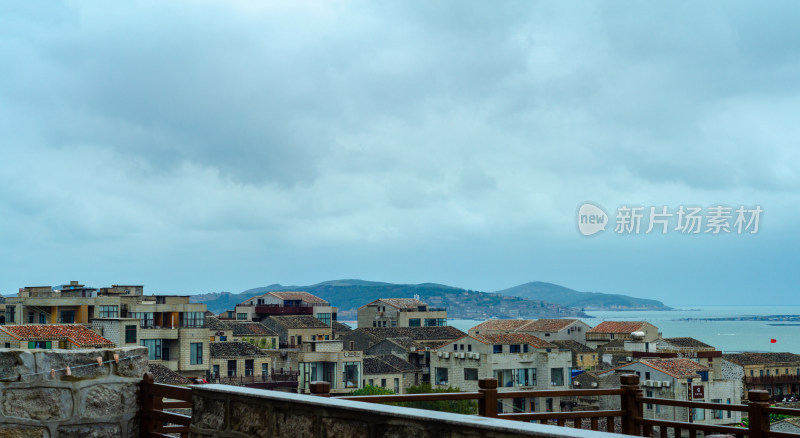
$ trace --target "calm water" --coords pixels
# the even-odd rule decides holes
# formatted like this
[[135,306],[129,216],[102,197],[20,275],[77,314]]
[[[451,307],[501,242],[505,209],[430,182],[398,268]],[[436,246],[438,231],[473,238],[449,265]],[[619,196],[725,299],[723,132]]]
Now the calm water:
[[[595,318],[584,319],[591,327],[603,321],[645,320],[658,327],[665,337],[693,337],[726,352],[747,351],[767,351],[800,353],[800,326],[773,326],[774,322],[744,321],[679,321],[684,318],[714,318],[750,315],[800,315],[800,306],[694,306],[671,311],[591,311],[585,312]],[[470,320],[449,320],[448,324],[464,331],[482,322]],[[777,339],[775,344],[770,344],[770,339]]]

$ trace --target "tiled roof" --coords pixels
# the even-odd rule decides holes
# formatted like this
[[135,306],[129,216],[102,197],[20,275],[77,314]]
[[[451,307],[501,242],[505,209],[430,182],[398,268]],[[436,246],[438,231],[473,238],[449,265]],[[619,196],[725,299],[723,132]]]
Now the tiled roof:
[[588,331],[587,333],[624,333],[629,334],[633,332],[640,331],[647,322],[641,321],[605,321],[596,326]]
[[723,359],[742,365],[770,365],[788,363],[800,363],[800,355],[785,352],[765,353],[757,353],[745,352],[747,353],[729,354],[724,354]]
[[697,348],[712,349],[715,348],[698,340],[694,338],[688,337],[676,337],[672,338],[664,338],[662,339],[671,345],[676,347],[691,348]]
[[292,291],[288,292],[269,292],[268,294],[280,299],[285,300],[300,300],[309,303],[329,304],[328,301],[306,292],[297,291],[297,292]]
[[471,328],[469,332],[494,331],[513,331],[533,321],[530,320],[523,320],[501,319],[494,319],[492,320],[488,320],[478,325]]
[[334,333],[345,333],[349,332],[353,330],[349,325],[336,321],[332,321],[331,324]]
[[378,301],[384,302],[389,305],[399,309],[415,309],[421,306],[427,306],[427,304],[421,301],[416,299],[404,298],[383,298]]
[[573,340],[555,340],[550,342],[556,345],[560,348],[570,350],[574,352],[581,353],[593,353],[597,351],[585,345]]
[[109,340],[89,329],[81,325],[52,324],[40,325],[24,324],[26,325],[12,325],[0,326],[0,330],[4,331],[14,338],[24,341],[43,340],[65,340],[75,345],[82,347],[98,347],[113,346],[114,344]]
[[174,385],[183,385],[193,383],[193,382],[174,371],[161,364],[149,362],[148,367],[148,372],[152,373],[154,378],[155,383]]
[[286,328],[331,328],[320,320],[310,315],[284,315],[282,316],[272,316],[268,317],[276,323]]
[[407,361],[393,355],[381,355],[379,356],[365,356],[363,360],[363,370],[364,374],[392,374],[410,372],[417,372],[421,370]]
[[665,373],[676,378],[687,378],[694,377],[698,371],[707,371],[709,368],[689,359],[681,358],[679,359],[641,359],[639,362],[652,368]]
[[408,337],[399,337],[397,338],[390,338],[386,339],[386,340],[394,343],[410,351],[424,350],[424,346],[423,346],[418,342]]
[[228,324],[220,320],[216,316],[211,316],[205,315],[205,326],[210,329],[215,330],[229,330],[232,328]]
[[271,336],[276,336],[278,335],[263,324],[259,322],[232,322],[228,325],[233,329],[234,336],[250,335]]
[[514,344],[527,344],[532,346],[535,348],[557,348],[556,346],[535,336],[524,333],[511,333],[509,334],[482,334],[472,335],[473,338],[486,344],[501,344],[505,345]]
[[557,332],[579,320],[576,319],[538,319],[530,322],[516,331],[526,331],[549,332]]
[[257,347],[247,342],[210,342],[210,354],[212,358],[232,357],[253,356],[267,355]]
[[379,328],[367,327],[358,329],[382,339],[390,338],[407,337],[417,341],[449,340],[463,337],[465,333],[451,326],[438,326],[436,327],[393,327]]

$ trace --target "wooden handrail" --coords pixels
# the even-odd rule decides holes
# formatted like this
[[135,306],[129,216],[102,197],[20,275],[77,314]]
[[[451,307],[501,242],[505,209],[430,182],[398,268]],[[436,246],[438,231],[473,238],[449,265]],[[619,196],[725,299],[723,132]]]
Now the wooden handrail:
[[142,436],[151,437],[167,437],[166,433],[172,434],[179,433],[182,438],[187,438],[191,421],[191,416],[166,411],[163,409],[186,408],[192,408],[192,389],[156,383],[152,374],[148,372],[143,377],[140,387],[140,393],[142,402],[141,421],[140,425]]
[[[647,404],[656,404],[661,405],[683,407],[730,411],[747,412],[748,410],[748,405],[738,405],[693,401],[683,400],[667,399],[648,397],[637,397],[637,402]],[[795,410],[795,414],[800,413],[800,411]]]

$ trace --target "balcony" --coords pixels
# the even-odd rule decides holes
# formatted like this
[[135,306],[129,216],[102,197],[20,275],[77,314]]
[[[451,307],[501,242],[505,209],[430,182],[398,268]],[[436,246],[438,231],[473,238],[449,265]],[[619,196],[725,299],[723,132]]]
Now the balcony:
[[313,315],[313,307],[309,306],[293,307],[285,307],[277,305],[255,305],[255,314],[270,316],[271,315]]
[[751,377],[747,376],[744,381],[746,385],[762,385],[785,384],[800,384],[800,375],[780,375],[776,376],[757,376]]

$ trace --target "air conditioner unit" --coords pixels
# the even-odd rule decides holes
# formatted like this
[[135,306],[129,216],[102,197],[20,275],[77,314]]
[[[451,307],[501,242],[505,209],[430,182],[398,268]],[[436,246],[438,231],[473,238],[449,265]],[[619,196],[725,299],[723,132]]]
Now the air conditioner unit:
[[459,357],[461,358],[459,359],[464,359],[466,358],[466,354],[462,352]]
[[665,386],[666,388],[670,387],[670,381],[663,381],[662,383],[664,388]]
[[437,356],[440,357],[444,356],[443,355],[443,354],[440,350],[438,353],[437,351]]
[[445,359],[449,359],[450,355],[450,353],[448,352],[444,352],[443,356]]
[[479,360],[480,358],[480,353],[474,353],[474,358]]
[[654,387],[657,388],[661,388],[662,384],[662,382],[660,381],[654,381],[653,384]]
[[653,381],[651,380],[645,380],[644,382],[644,386],[651,387],[653,386]]

